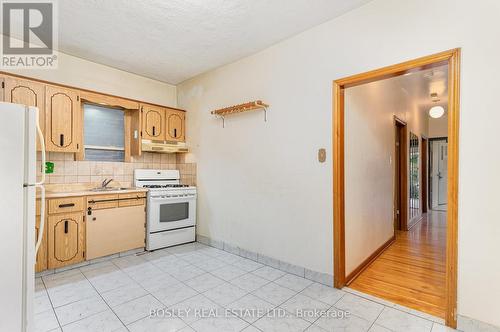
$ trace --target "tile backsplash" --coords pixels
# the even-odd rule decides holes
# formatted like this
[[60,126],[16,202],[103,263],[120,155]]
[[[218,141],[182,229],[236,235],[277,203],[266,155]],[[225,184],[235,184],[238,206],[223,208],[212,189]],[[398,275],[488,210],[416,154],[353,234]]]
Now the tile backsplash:
[[[181,183],[192,185],[196,185],[196,163],[184,163],[184,158],[180,157],[175,154],[161,154],[145,152],[139,157],[133,157],[131,162],[108,162],[86,161],[74,161],[74,153],[47,152],[46,160],[54,163],[54,173],[50,174],[46,174],[46,184],[92,184],[97,185],[107,178],[112,178],[122,186],[127,187],[133,185],[133,173],[135,169],[179,169],[181,176]],[[41,154],[38,152],[37,163],[38,177],[41,177]],[[116,186],[112,182],[111,186]]]

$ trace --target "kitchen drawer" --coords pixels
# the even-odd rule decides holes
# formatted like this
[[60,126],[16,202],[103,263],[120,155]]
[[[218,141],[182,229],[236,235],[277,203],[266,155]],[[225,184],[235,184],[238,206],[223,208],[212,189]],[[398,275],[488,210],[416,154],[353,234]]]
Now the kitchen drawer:
[[91,196],[87,197],[87,206],[88,208],[92,208],[94,210],[112,208],[118,207],[118,194],[107,194],[105,195],[101,195]]
[[139,192],[135,193],[131,193],[119,194],[119,205],[120,207],[133,206],[143,205],[145,204],[146,196],[146,192]]
[[148,240],[146,246],[147,251],[154,250],[158,249],[195,241],[195,226],[166,231],[148,234]]
[[51,214],[63,213],[83,211],[84,209],[84,197],[69,197],[67,198],[62,198],[52,199],[48,200],[48,213]]

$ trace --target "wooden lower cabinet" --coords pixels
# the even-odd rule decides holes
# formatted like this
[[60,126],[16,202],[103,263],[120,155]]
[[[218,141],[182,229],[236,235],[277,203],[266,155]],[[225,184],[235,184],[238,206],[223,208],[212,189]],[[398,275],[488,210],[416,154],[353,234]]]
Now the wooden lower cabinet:
[[50,269],[59,268],[68,265],[78,263],[85,260],[85,226],[82,212],[76,212],[54,215],[49,215],[48,220],[48,268]]
[[[35,272],[40,272],[47,269],[48,262],[47,257],[47,224],[45,224],[43,232],[42,241],[38,252],[36,257]],[[41,219],[39,214],[36,215],[35,234],[35,243],[37,242],[40,235],[40,223]],[[36,202],[39,204],[39,201]]]
[[[104,194],[92,196],[53,198],[47,198],[45,224],[42,241],[36,259],[35,271],[39,272],[49,269],[55,269],[78,263],[83,261],[145,246],[146,198],[146,192],[139,192],[135,193],[113,194]],[[36,214],[35,235],[36,241],[40,235],[40,199],[36,200]],[[109,241],[111,233],[114,240]]]

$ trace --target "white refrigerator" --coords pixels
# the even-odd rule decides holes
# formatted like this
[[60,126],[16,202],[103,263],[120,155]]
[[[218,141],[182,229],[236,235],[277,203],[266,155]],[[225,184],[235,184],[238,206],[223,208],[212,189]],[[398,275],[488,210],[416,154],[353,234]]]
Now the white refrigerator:
[[36,190],[40,193],[42,201],[41,222],[40,228],[44,227],[44,190],[43,186],[44,174],[40,182],[36,182],[36,147],[38,139],[42,152],[42,165],[45,165],[45,156],[43,138],[38,122],[38,108],[15,104],[0,102],[0,151],[1,155],[0,164],[1,175],[0,188],[1,195],[0,200],[0,264],[1,268],[0,279],[0,331],[34,331],[34,312],[33,308],[36,252],[40,244],[35,242],[35,210]]

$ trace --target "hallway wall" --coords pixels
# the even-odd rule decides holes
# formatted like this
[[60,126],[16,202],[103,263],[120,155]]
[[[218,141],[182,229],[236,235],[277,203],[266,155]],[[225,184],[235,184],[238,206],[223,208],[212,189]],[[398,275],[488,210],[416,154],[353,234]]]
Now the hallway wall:
[[440,118],[436,119],[429,117],[429,136],[430,138],[443,137],[447,137],[448,135],[448,118],[447,113]]
[[394,235],[394,176],[395,148],[394,115],[407,123],[408,137],[411,131],[418,136],[427,135],[428,129],[427,116],[413,102],[412,98],[405,94],[394,80],[389,79],[345,89],[345,230],[346,274],[350,273]]

